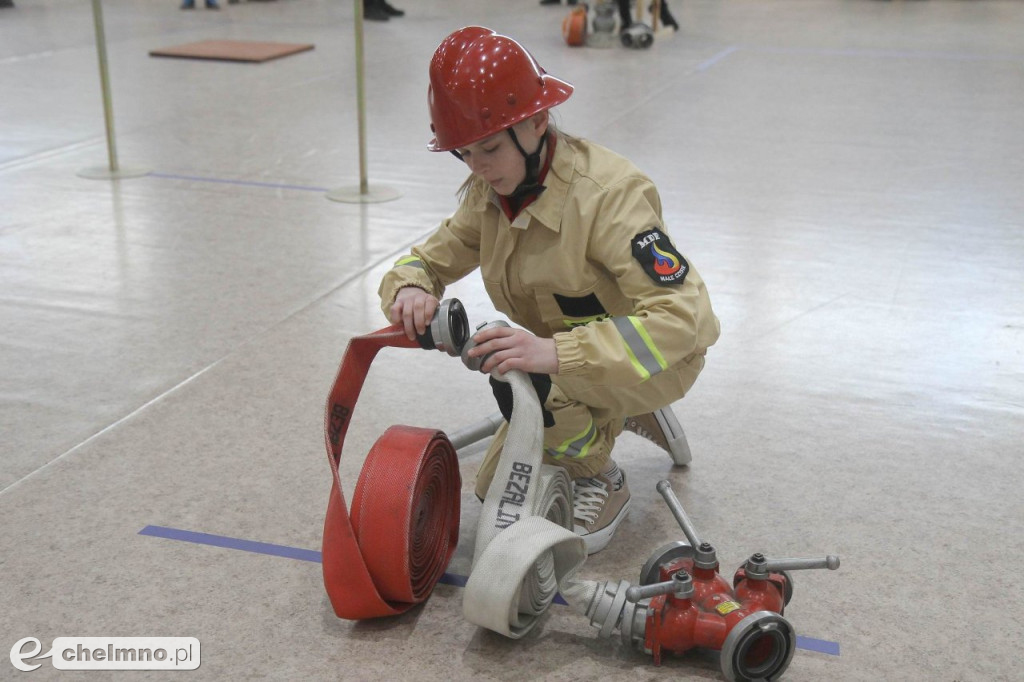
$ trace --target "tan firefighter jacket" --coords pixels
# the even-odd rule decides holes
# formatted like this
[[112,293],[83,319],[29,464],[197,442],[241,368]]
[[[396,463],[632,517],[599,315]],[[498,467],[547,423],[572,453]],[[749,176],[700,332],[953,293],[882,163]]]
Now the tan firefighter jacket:
[[595,384],[633,386],[706,350],[719,337],[719,322],[713,312],[703,279],[675,248],[663,228],[660,197],[652,181],[626,159],[598,145],[560,135],[545,183],[545,191],[510,223],[493,192],[482,179],[475,178],[460,206],[427,240],[398,261],[385,276],[378,291],[387,317],[399,288],[416,285],[440,298],[446,286],[478,268],[493,305],[513,322],[539,336],[555,339],[560,375],[584,378]]

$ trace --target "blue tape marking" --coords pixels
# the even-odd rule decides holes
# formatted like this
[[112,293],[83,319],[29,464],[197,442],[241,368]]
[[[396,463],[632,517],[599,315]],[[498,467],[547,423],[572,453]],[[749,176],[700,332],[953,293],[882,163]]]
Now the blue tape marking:
[[[227,537],[166,527],[149,525],[138,532],[141,535],[188,542],[308,561],[318,563],[322,562],[322,552],[286,546]],[[839,643],[800,636],[797,636],[797,647],[803,649],[820,653],[839,656]],[[440,583],[457,587],[465,587],[469,577],[445,572],[439,580]],[[560,594],[556,594],[553,602],[562,605],[569,605]]]
[[1024,55],[989,55],[963,52],[911,51],[849,48],[801,48],[750,46],[744,46],[745,49],[760,53],[823,56],[906,59],[922,59],[975,62],[1018,63],[1024,61]]
[[[260,542],[239,539],[204,533],[150,525],[139,531],[140,535],[163,538],[244,551],[307,561],[322,564],[322,553],[318,551]],[[444,573],[439,580],[440,583],[464,588],[469,577],[456,574]],[[555,600],[561,599],[560,594]]]
[[323,193],[329,191],[327,188],[308,186],[240,180],[224,179],[205,177],[151,172],[148,176],[164,179],[172,179],[238,185],[304,191],[311,191]]
[[468,576],[464,576],[456,574],[444,573],[439,580],[440,583],[457,587],[465,587],[468,581]]
[[712,67],[740,49],[738,46],[732,46],[722,51],[701,63],[696,67],[696,71],[702,72]]
[[840,652],[839,643],[797,635],[796,642],[797,647],[806,650],[830,655],[839,656]]
[[744,46],[730,46],[697,65],[695,71],[699,73],[708,70],[739,50],[745,50],[762,54],[778,54],[865,58],[902,59],[927,59],[974,62],[988,62],[1021,63],[1024,58],[1020,55],[999,56],[967,53],[924,51],[919,52],[909,51],[858,49],[785,48],[779,48],[743,45]]
[[144,535],[245,551],[321,563],[321,552],[266,543],[232,538],[204,533],[150,525],[142,529],[139,534]]

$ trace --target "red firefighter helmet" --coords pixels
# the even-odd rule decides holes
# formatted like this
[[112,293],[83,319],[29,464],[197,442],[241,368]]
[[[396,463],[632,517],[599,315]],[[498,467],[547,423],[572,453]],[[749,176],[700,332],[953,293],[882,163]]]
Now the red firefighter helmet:
[[435,136],[427,146],[432,151],[450,151],[488,137],[538,113],[566,101],[574,90],[571,84],[547,74],[530,54],[515,40],[482,27],[472,26],[455,31],[439,45],[430,63],[429,74],[428,102],[431,118],[431,129]]

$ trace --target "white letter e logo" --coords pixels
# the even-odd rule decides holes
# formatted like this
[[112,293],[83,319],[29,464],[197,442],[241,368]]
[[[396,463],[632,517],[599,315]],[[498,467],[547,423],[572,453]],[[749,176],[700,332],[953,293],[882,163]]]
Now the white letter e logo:
[[[42,664],[28,665],[24,663],[25,659],[34,658],[41,650],[41,642],[37,639],[33,637],[26,637],[15,643],[10,652],[10,658],[13,665],[19,670],[28,672],[37,669]],[[22,647],[29,642],[34,643],[34,648],[30,651],[26,653],[22,652]],[[52,653],[52,649],[51,651],[39,658],[48,658]]]

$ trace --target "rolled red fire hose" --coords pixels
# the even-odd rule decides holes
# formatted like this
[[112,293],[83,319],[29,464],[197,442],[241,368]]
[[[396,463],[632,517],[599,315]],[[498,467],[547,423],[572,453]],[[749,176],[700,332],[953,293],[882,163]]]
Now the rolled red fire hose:
[[325,408],[325,436],[328,458],[334,479],[327,510],[322,545],[322,563],[325,586],[335,613],[342,618],[355,620],[399,614],[428,598],[456,548],[459,532],[461,481],[456,453],[443,431],[407,426],[392,426],[379,438],[368,453],[354,491],[351,512],[346,505],[339,474],[339,462],[345,438],[357,400],[375,355],[384,347],[417,348],[421,345],[408,339],[400,327],[390,327],[350,340]]

